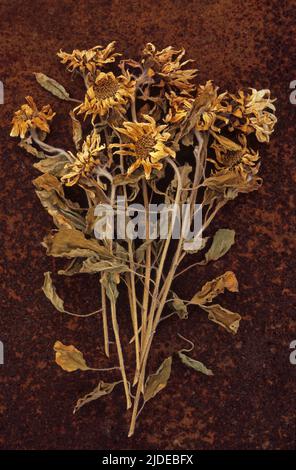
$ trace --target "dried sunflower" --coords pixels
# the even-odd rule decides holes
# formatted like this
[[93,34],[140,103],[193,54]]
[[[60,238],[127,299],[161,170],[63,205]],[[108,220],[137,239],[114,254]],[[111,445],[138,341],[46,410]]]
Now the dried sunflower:
[[[200,85],[197,95],[197,100],[199,101],[200,107],[196,124],[196,129],[199,131],[206,131],[211,129],[219,133],[221,125],[221,121],[226,124],[230,121],[228,116],[231,110],[231,105],[227,101],[227,92],[218,95],[218,87],[214,87],[212,81],[207,81],[205,85]],[[215,125],[216,121],[220,121],[219,125]]]
[[97,116],[103,116],[107,114],[110,109],[124,113],[126,112],[126,108],[128,101],[134,97],[135,87],[135,81],[132,80],[128,72],[124,75],[121,75],[117,77],[111,72],[106,73],[100,72],[91,86],[87,90],[84,102],[77,108],[79,113],[85,113],[85,116],[92,115],[92,121],[93,123]]
[[194,99],[187,96],[181,95],[175,95],[177,94],[171,90],[171,94],[165,94],[169,102],[170,107],[167,114],[165,118],[165,122],[172,124],[177,124],[183,121],[187,117],[189,112],[191,111]]
[[74,160],[73,162],[66,164],[67,173],[61,178],[63,182],[65,182],[67,186],[72,186],[76,184],[81,177],[89,176],[95,169],[100,162],[100,158],[99,158],[101,151],[105,148],[105,144],[101,145],[101,140],[100,135],[95,132],[91,133],[93,134],[88,135],[82,146],[81,152],[78,152],[76,157],[72,156]]
[[93,74],[96,72],[97,68],[102,68],[107,64],[115,62],[116,57],[122,55],[118,53],[114,53],[115,41],[113,41],[104,48],[99,45],[92,48],[88,50],[81,50],[75,49],[71,54],[64,52],[61,49],[57,54],[63,64],[68,64],[67,69],[72,72],[78,69],[83,74],[89,72]]
[[115,128],[118,132],[124,135],[128,138],[128,142],[113,144],[110,145],[111,148],[115,147],[119,147],[115,154],[134,157],[136,160],[128,169],[127,174],[129,175],[142,166],[144,169],[146,179],[149,179],[152,171],[154,169],[160,170],[163,166],[160,160],[170,156],[171,157],[175,157],[175,151],[164,144],[170,139],[170,134],[164,130],[168,127],[165,125],[157,125],[155,120],[150,115],[144,115],[146,122],[137,123],[133,122],[123,122],[123,128]]
[[241,145],[241,149],[233,151],[227,149],[222,145],[220,143],[214,142],[211,147],[214,149],[216,157],[216,161],[211,159],[208,161],[212,161],[218,170],[225,169],[231,169],[240,167],[241,171],[249,171],[251,168],[252,170],[258,165],[259,157],[259,151],[256,152],[251,149],[248,149],[246,136],[242,133],[238,138]]
[[162,80],[157,85],[162,86],[166,83],[170,86],[184,91],[189,92],[195,89],[195,85],[190,82],[196,77],[197,69],[189,69],[185,70],[182,68],[193,60],[187,60],[183,62],[181,60],[185,54],[185,50],[183,49],[177,50],[171,47],[168,47],[160,51],[157,51],[155,45],[151,43],[147,43],[143,51],[143,60],[142,62],[147,71],[146,73],[152,77],[157,76]]
[[22,105],[20,109],[14,113],[12,121],[13,126],[10,135],[14,137],[20,136],[21,139],[25,138],[26,134],[29,129],[35,129],[37,128],[49,134],[50,130],[48,122],[52,120],[55,114],[50,106],[50,105],[43,106],[41,110],[39,111],[31,95],[26,97],[27,104]]
[[233,101],[233,117],[231,121],[231,125],[230,130],[234,129],[238,129],[247,134],[254,132],[259,142],[269,142],[270,136],[274,130],[277,119],[274,114],[275,110],[274,101],[270,97],[270,90],[265,89],[258,91],[255,89],[251,88],[251,93],[247,94],[242,91],[239,91],[238,96],[234,95],[230,95]]

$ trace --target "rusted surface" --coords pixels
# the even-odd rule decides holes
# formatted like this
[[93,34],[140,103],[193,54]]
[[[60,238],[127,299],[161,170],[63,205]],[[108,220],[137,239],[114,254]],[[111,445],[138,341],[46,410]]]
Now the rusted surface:
[[[289,82],[295,78],[295,2],[270,0],[256,1],[229,0],[125,2],[117,1],[27,1],[3,0],[0,5],[1,37],[0,79],[4,82],[5,104],[0,106],[1,204],[1,299],[0,338],[5,346],[5,365],[0,366],[0,444],[2,449],[289,449],[295,448],[295,367],[289,363],[289,343],[296,338],[295,317],[295,107],[289,103]],[[277,99],[278,125],[270,145],[262,148],[264,186],[259,192],[240,197],[228,205],[217,219],[216,226],[232,228],[237,231],[236,243],[223,259],[207,267],[192,270],[176,283],[176,290],[188,299],[203,282],[230,269],[236,272],[240,285],[240,293],[224,295],[223,305],[241,313],[244,318],[238,335],[234,337],[208,321],[203,312],[193,309],[188,321],[172,320],[160,327],[150,366],[154,370],[167,354],[177,350],[183,343],[176,336],[177,329],[196,343],[195,357],[205,362],[216,374],[211,378],[187,370],[175,360],[169,386],[144,408],[134,439],[126,438],[129,414],[125,412],[123,392],[118,389],[111,396],[88,405],[73,417],[72,410],[76,399],[93,388],[99,379],[95,372],[66,374],[53,363],[52,345],[56,339],[75,344],[81,351],[90,351],[86,356],[93,365],[107,366],[102,350],[102,326],[99,318],[76,320],[55,312],[41,292],[44,270],[56,270],[58,262],[45,257],[40,242],[52,225],[36,197],[30,180],[38,174],[32,167],[32,159],[24,154],[9,136],[11,115],[30,93],[41,104],[50,103],[57,112],[53,138],[66,146],[70,135],[69,125],[62,125],[64,114],[68,112],[69,105],[58,101],[39,88],[31,73],[41,71],[67,85],[69,77],[54,55],[60,49],[87,48],[99,43],[104,44],[115,39],[124,55],[136,56],[145,42],[151,41],[162,47],[169,45],[186,48],[190,57],[196,58],[200,83],[211,78],[224,89],[234,90],[243,86],[270,88]],[[62,280],[60,285],[69,309],[76,310],[80,306],[90,311],[97,307],[98,288],[96,278],[82,278]],[[123,296],[120,311],[121,330],[127,325],[127,299]],[[69,81],[68,89],[75,95],[79,94],[78,84]]]

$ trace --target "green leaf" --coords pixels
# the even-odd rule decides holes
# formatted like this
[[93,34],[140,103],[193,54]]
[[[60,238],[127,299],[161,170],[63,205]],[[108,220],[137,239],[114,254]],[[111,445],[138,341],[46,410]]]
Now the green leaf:
[[186,355],[181,351],[179,351],[178,354],[183,364],[199,372],[209,376],[213,376],[214,375],[212,371],[213,370],[208,369],[203,363],[192,358]]
[[235,231],[228,229],[219,229],[215,234],[210,248],[205,256],[205,260],[198,264],[204,265],[209,263],[208,262],[217,260],[227,253],[235,241]]
[[155,374],[149,376],[145,384],[144,397],[143,396],[145,403],[151,399],[164,388],[165,388],[169,379],[171,372],[172,360],[172,356],[166,358],[161,365]]

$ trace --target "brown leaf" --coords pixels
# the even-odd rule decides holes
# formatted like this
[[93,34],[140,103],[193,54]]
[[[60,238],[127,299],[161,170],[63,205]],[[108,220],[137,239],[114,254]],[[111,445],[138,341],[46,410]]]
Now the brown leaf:
[[201,290],[194,295],[189,303],[200,305],[202,305],[212,301],[216,296],[224,292],[225,288],[232,292],[238,292],[238,282],[236,277],[234,273],[229,270],[222,275],[208,282],[203,286]]
[[33,146],[26,140],[21,140],[18,145],[30,154],[40,159],[46,158],[45,157],[44,151],[38,150]]
[[77,150],[81,149],[80,148],[80,145],[82,141],[83,137],[82,128],[80,121],[76,118],[74,112],[71,110],[69,114],[71,118],[72,124],[72,133],[73,141]]
[[56,341],[54,345],[54,351],[56,352],[55,356],[55,360],[58,365],[65,371],[72,372],[78,370],[90,370],[85,361],[82,353],[72,345],[66,346],[61,341]]
[[102,381],[100,381],[98,385],[94,390],[78,400],[76,405],[73,411],[74,414],[83,406],[88,403],[94,400],[96,400],[112,392],[116,385],[122,383],[122,381],[120,381],[112,383],[106,383]]
[[169,304],[170,307],[176,312],[180,319],[187,319],[188,317],[188,310],[186,305],[183,300],[178,297],[172,290],[171,292],[171,296],[172,294],[173,299]]
[[45,295],[59,312],[65,312],[64,307],[64,301],[59,297],[53,284],[51,276],[51,272],[45,272],[44,275],[44,283],[42,289]]
[[210,320],[220,325],[232,334],[236,334],[238,330],[241,317],[238,313],[232,312],[218,304],[214,304],[216,305],[205,306],[201,307],[208,312],[209,312],[208,316],[209,320]]
[[93,239],[86,239],[84,235],[81,231],[73,229],[61,228],[57,233],[46,236],[42,244],[47,250],[47,255],[58,257],[74,258],[75,257],[95,257],[110,258],[110,253],[105,247],[99,244],[97,240]]
[[241,145],[238,144],[227,138],[212,131],[211,133],[212,133],[216,140],[228,150],[233,151],[238,151],[242,149]]
[[51,93],[55,96],[63,100],[69,101],[70,97],[69,94],[62,85],[55,80],[49,77],[42,73],[35,73],[35,76],[38,83],[45,89]]
[[60,181],[53,175],[48,173],[44,173],[44,174],[34,179],[33,182],[34,186],[38,189],[44,189],[47,191],[51,191],[53,188],[59,195],[64,196],[64,193],[62,185]]
[[153,398],[158,393],[164,388],[165,388],[169,379],[171,372],[172,360],[172,356],[166,358],[161,365],[155,374],[149,376],[147,380],[145,385],[144,396],[144,401],[146,402]]
[[62,185],[56,177],[49,173],[45,173],[34,180],[33,183],[37,189],[36,193],[42,205],[53,218],[55,225],[59,228],[63,228],[85,230],[85,220],[80,214],[80,206],[65,198]]

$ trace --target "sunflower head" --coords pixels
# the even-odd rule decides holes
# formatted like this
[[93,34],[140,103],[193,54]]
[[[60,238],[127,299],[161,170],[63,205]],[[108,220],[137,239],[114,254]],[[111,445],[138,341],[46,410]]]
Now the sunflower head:
[[114,53],[115,45],[115,41],[113,41],[104,48],[101,46],[96,46],[88,50],[81,50],[75,49],[71,54],[61,51],[57,53],[58,56],[63,64],[67,64],[67,69],[72,72],[78,70],[83,74],[89,72],[93,75],[97,69],[100,69],[110,63],[114,62],[117,56],[122,55],[118,53]]
[[105,73],[100,71],[95,80],[87,90],[84,102],[78,108],[80,113],[85,113],[85,116],[92,115],[92,121],[94,121],[97,116],[105,116],[111,109],[125,114],[128,101],[134,96],[135,88],[135,81],[131,79],[130,74],[121,75],[117,77],[111,72]]
[[185,53],[184,49],[177,50],[171,47],[168,47],[158,52],[154,44],[148,42],[143,51],[143,58],[142,62],[144,66],[148,71],[149,76],[154,77],[155,75],[155,81],[158,86],[162,86],[166,84],[171,88],[173,87],[185,92],[189,92],[195,89],[195,85],[190,82],[196,77],[197,69],[183,69],[184,66],[188,64],[191,60],[181,61]]
[[115,153],[120,155],[129,156],[135,159],[134,163],[128,168],[127,175],[129,175],[140,167],[143,167],[146,179],[150,178],[153,169],[160,170],[164,165],[159,161],[167,157],[175,157],[175,152],[169,147],[166,144],[170,137],[169,133],[165,131],[167,126],[165,125],[157,125],[154,119],[148,115],[144,115],[146,122],[137,123],[133,122],[124,122],[122,128],[116,128],[117,132],[125,136],[126,142],[113,144],[109,147],[120,147]]
[[233,109],[230,130],[238,129],[246,134],[255,133],[256,137],[259,142],[269,142],[270,136],[273,133],[276,122],[274,100],[270,98],[270,90],[266,89],[258,91],[255,89],[251,89],[251,93],[245,93],[243,90],[239,91],[238,95],[231,95]]
[[67,173],[62,177],[62,181],[66,183],[67,186],[73,186],[79,181],[81,177],[89,177],[93,173],[95,169],[101,162],[101,151],[105,148],[105,144],[101,145],[100,135],[95,132],[91,133],[93,134],[88,135],[82,146],[82,150],[74,157],[73,162],[66,164]]
[[198,91],[196,99],[199,105],[200,111],[199,109],[196,125],[196,129],[199,131],[206,131],[211,130],[219,132],[221,127],[229,122],[229,118],[228,116],[232,108],[227,99],[227,93],[218,94],[218,87],[214,87],[212,81],[207,81],[205,85],[200,85]]
[[185,95],[185,96],[181,95],[177,95],[174,91],[170,91],[172,92],[166,95],[170,106],[167,114],[165,118],[165,122],[171,124],[179,124],[187,117],[189,112],[191,111],[194,100]]
[[239,143],[236,150],[231,150],[224,145],[223,144],[223,140],[219,142],[216,141],[210,146],[214,149],[216,157],[216,161],[212,160],[217,170],[228,169],[232,170],[234,169],[239,170],[246,173],[253,172],[258,169],[259,153],[252,150],[247,147],[247,138],[243,133],[238,136]]
[[26,99],[27,103],[21,106],[19,110],[15,112],[12,121],[13,126],[10,135],[14,137],[20,136],[21,139],[25,138],[28,130],[37,128],[44,132],[49,133],[50,132],[49,123],[53,118],[55,114],[51,109],[50,105],[43,106],[41,110],[39,111],[32,97],[27,95]]

